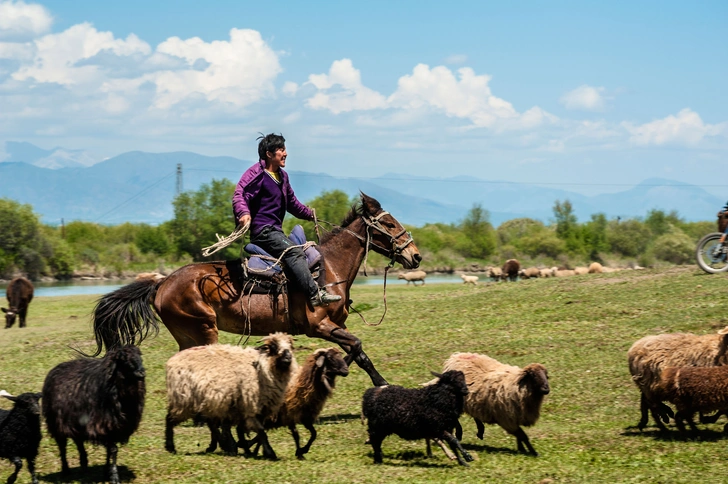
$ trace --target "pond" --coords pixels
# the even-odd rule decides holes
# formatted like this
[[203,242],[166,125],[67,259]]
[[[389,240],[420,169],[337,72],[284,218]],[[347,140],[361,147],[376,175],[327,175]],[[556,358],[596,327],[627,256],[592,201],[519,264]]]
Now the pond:
[[[82,280],[39,282],[34,283],[35,288],[34,297],[82,295],[102,295],[115,290],[133,281],[133,279],[126,280]],[[462,283],[460,276],[452,274],[430,274],[426,279],[426,283],[430,284],[443,283]],[[383,285],[383,276],[374,276],[364,277],[360,276],[355,280],[354,285]],[[394,274],[387,278],[387,285],[407,284],[405,280],[398,280]],[[8,283],[0,283],[0,298],[5,299],[5,290]],[[485,276],[480,274],[481,281],[485,281]],[[4,300],[0,304],[5,304]]]

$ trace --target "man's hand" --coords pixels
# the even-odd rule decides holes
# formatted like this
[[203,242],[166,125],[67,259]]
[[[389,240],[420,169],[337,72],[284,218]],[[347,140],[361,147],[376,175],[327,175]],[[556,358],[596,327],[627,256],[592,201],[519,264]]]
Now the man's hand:
[[249,213],[247,214],[243,214],[238,220],[238,222],[239,226],[243,227],[250,224],[251,220],[251,217]]

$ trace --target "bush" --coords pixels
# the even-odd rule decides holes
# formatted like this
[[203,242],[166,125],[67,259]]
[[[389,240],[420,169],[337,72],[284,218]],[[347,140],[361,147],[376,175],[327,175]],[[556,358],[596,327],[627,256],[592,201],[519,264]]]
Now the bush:
[[669,232],[657,238],[654,244],[653,252],[656,258],[677,264],[684,264],[692,261],[694,256],[695,244],[688,235],[676,229],[671,229]]

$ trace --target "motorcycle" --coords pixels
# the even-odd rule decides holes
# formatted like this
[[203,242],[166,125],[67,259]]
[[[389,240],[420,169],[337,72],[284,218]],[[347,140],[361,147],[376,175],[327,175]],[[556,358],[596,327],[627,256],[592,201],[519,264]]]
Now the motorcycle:
[[728,240],[721,244],[719,239],[723,236],[728,225],[728,212],[718,212],[718,232],[708,234],[701,238],[697,245],[696,252],[696,257],[697,263],[701,269],[708,273],[712,274],[724,272],[728,272]]

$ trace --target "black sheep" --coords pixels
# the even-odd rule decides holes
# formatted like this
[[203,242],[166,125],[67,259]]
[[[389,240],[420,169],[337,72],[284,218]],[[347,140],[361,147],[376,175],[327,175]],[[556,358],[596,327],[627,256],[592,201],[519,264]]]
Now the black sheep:
[[[362,415],[368,422],[369,441],[374,449],[374,463],[382,463],[381,443],[388,435],[395,434],[407,440],[430,439],[440,439],[448,442],[461,465],[467,466],[466,461],[472,461],[472,457],[452,434],[460,416],[463,412],[464,398],[469,392],[462,371],[447,371],[441,375],[433,372],[438,379],[434,384],[415,389],[410,389],[397,386],[385,386],[370,388],[363,394]],[[458,449],[463,456],[458,455]]]
[[15,466],[15,472],[7,479],[8,484],[14,483],[22,466],[22,458],[26,459],[29,472],[30,472],[33,484],[37,484],[38,480],[35,471],[35,459],[37,455],[41,439],[40,410],[38,401],[41,397],[41,393],[24,393],[18,396],[12,396],[4,392],[0,392],[2,396],[15,403],[11,410],[0,410],[0,457],[9,459]]
[[67,438],[72,439],[78,448],[81,468],[86,469],[88,462],[84,442],[89,441],[94,444],[106,446],[107,452],[107,470],[112,483],[119,483],[116,461],[117,455],[117,444],[125,444],[136,430],[142,417],[145,394],[145,374],[140,351],[135,345],[110,350],[102,359],[83,358],[59,364],[48,373],[43,386],[43,412],[49,433],[56,441],[59,448],[63,473],[67,473],[69,469],[66,457]]

